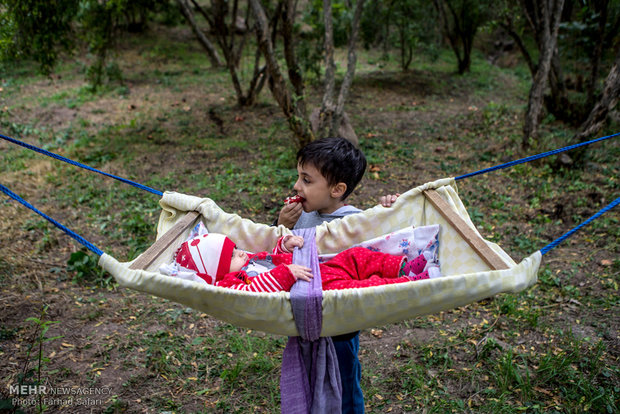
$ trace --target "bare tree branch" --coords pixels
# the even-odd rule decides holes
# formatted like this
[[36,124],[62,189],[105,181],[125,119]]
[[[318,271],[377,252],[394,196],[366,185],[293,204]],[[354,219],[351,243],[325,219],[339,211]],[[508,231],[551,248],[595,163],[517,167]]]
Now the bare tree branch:
[[319,136],[342,136],[358,146],[358,139],[348,117],[344,111],[344,107],[352,82],[355,72],[356,60],[356,45],[359,32],[359,25],[365,0],[359,0],[356,5],[348,46],[348,53],[347,70],[339,91],[338,98],[335,100],[335,73],[332,8],[330,0],[323,0],[323,12],[325,31],[325,88],[321,107],[313,110],[310,119],[313,131]]
[[348,56],[347,71],[345,75],[341,86],[334,118],[333,117],[331,130],[336,131],[341,123],[342,117],[344,113],[344,106],[354,77],[357,57],[356,56],[356,45],[359,33],[359,25],[361,18],[365,0],[358,0],[357,3],[354,15],[348,48]]
[[214,26],[214,22],[212,18],[209,15],[196,1],[197,0],[191,0],[192,4],[193,4],[195,9],[199,11],[200,13],[205,19],[209,24],[210,28]]
[[302,73],[295,54],[294,31],[294,21],[296,10],[296,0],[286,0],[283,6],[282,13],[283,28],[284,54],[288,70],[289,80],[293,86],[296,96],[297,104],[301,111],[305,113],[304,89],[305,89]]
[[283,111],[295,136],[294,143],[299,147],[303,146],[313,140],[314,136],[308,125],[306,114],[301,110],[296,101],[291,95],[288,89],[286,81],[282,74],[277,58],[275,54],[269,31],[269,27],[265,11],[258,0],[249,0],[251,8],[256,20],[257,36],[259,47],[266,60],[266,65],[270,78],[268,83],[272,94]]
[[603,49],[605,30],[606,23],[607,25],[609,0],[601,0],[603,1],[593,3],[598,15],[598,19],[597,38],[591,59],[592,65],[590,76],[587,83],[587,103],[590,107],[594,102],[597,79],[599,74],[601,60],[603,52]]
[[521,52],[527,64],[533,79],[536,69],[531,56],[529,52],[525,46],[521,37],[515,30],[512,24],[512,21],[508,21],[499,24],[515,42],[517,46]]
[[205,50],[211,62],[212,66],[216,67],[224,65],[217,52],[217,51],[213,45],[200,29],[197,24],[193,14],[186,0],[176,0],[180,8],[182,13],[186,19],[193,31],[199,42]]
[[[335,75],[334,49],[333,34],[333,24],[331,0],[323,0],[323,17],[325,37],[324,41],[325,55],[325,88],[320,112],[321,120],[325,114],[330,114],[335,110],[334,105]],[[323,121],[320,126],[321,130],[323,126]]]
[[601,130],[604,125],[608,114],[616,105],[620,97],[620,50],[616,56],[615,60],[605,81],[602,95],[590,113],[587,119],[580,128],[580,132],[575,136],[575,140],[579,142],[583,142]]

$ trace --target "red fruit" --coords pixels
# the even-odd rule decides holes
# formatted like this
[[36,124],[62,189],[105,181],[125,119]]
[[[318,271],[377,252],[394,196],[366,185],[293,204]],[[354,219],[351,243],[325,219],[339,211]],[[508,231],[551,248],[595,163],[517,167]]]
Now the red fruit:
[[293,195],[295,196],[288,197],[284,200],[284,204],[286,205],[294,203],[298,203],[304,201],[304,200],[301,196],[297,195]]

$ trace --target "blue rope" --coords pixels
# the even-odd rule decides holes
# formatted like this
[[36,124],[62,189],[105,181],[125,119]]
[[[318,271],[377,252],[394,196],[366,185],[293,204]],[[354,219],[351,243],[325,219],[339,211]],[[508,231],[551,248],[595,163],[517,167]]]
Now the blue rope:
[[580,229],[610,210],[617,206],[620,202],[620,197],[619,197],[585,221],[563,235],[550,243],[539,251],[543,255],[550,251],[550,250],[554,248],[576,232]]
[[0,185],[0,191],[7,195],[43,217],[67,234],[86,247],[94,253],[100,256],[103,254],[103,251],[79,235],[58,222],[52,218],[43,213],[1,184]]
[[608,136],[603,137],[593,140],[569,146],[554,150],[513,161],[484,169],[478,171],[455,177],[455,180],[459,180],[467,178],[488,172],[510,167],[519,164],[531,161],[553,155],[563,152],[571,150],[579,147],[591,144],[611,138],[618,136],[620,133],[616,133]]
[[0,134],[0,137],[10,142],[31,150],[70,164],[76,166],[110,177],[125,183],[160,196],[163,196],[162,192],[128,179],[104,172],[84,164],[72,160],[54,153],[12,138]]

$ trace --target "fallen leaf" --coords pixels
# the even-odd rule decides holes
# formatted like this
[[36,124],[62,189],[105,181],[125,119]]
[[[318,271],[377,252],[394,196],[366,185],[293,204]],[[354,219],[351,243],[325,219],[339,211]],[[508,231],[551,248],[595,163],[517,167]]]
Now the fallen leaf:
[[552,392],[539,387],[534,387],[534,391],[535,390],[539,392],[547,395],[552,396],[553,394]]

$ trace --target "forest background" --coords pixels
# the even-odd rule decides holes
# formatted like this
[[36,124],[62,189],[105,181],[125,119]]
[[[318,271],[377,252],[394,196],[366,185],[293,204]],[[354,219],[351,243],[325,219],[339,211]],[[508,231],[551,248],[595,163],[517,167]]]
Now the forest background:
[[[524,156],[618,132],[620,4],[608,1],[563,1],[478,2],[462,0],[356,2],[107,0],[0,0],[0,133],[156,188],[210,197],[226,210],[265,224],[273,220],[296,179],[295,151],[311,139],[339,134],[357,142],[369,160],[369,170],[349,202],[363,208],[375,206],[380,195],[402,191],[438,178],[463,174]],[[15,385],[107,389],[93,408],[96,412],[279,412],[279,367],[285,338],[235,327],[178,305],[121,288],[95,265],[98,259],[25,207],[4,197],[0,235],[0,409],[16,412],[83,412],[83,396],[65,406],[36,397],[29,403],[15,399]],[[618,412],[620,323],[618,308],[620,216],[612,210],[544,257],[538,284],[521,294],[500,296],[446,312],[361,332],[362,383],[368,412]],[[587,148],[459,182],[460,195],[483,237],[498,243],[518,262],[617,198],[620,146],[614,138]],[[0,141],[0,183],[120,260],[132,260],[154,241],[158,210],[157,197]]]

